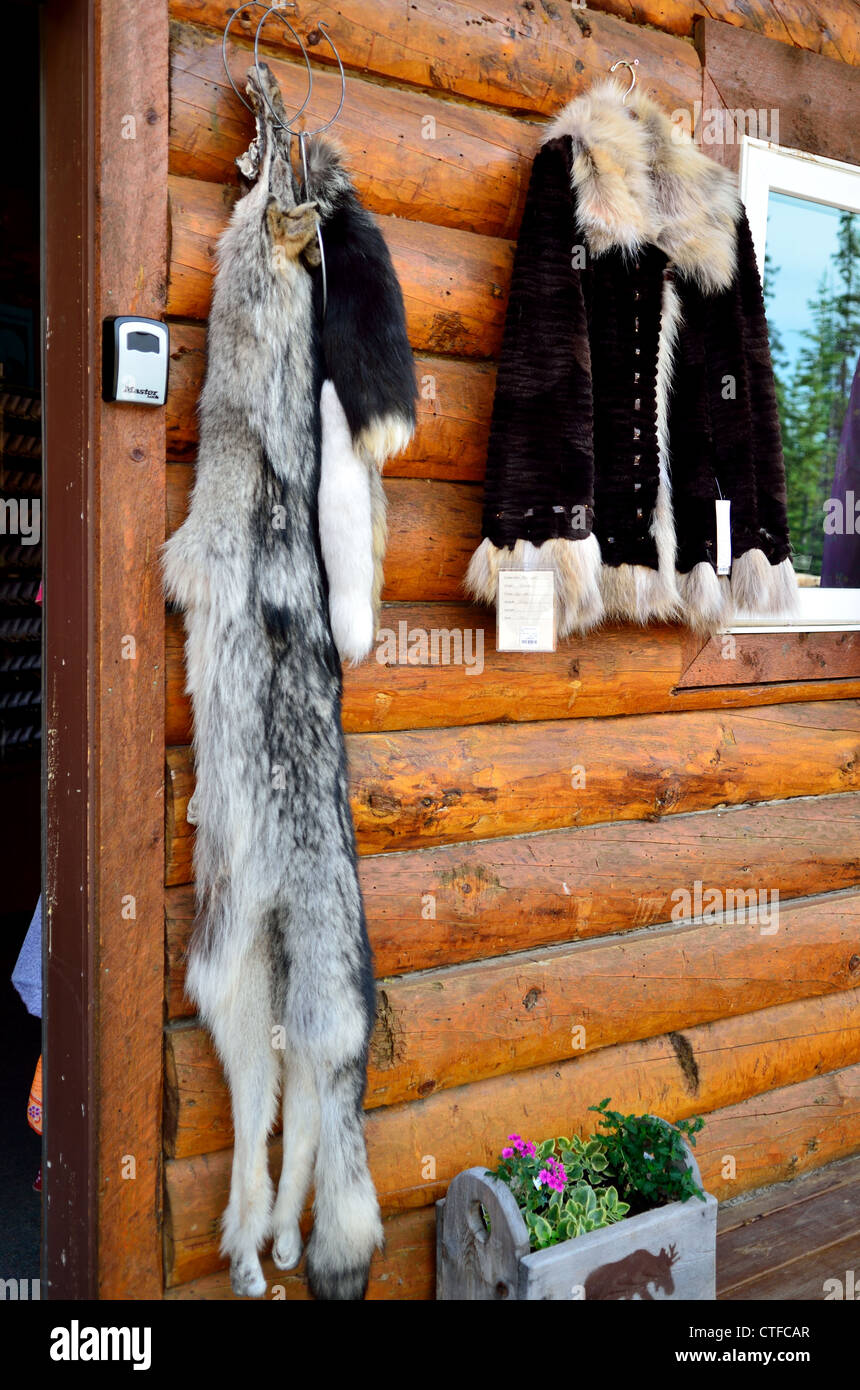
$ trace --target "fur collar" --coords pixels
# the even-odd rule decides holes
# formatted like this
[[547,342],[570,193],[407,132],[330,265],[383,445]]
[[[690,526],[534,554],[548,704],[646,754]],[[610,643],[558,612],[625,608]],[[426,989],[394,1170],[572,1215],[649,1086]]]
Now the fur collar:
[[696,281],[705,293],[726,289],[735,274],[736,228],[741,206],[731,173],[701,153],[678,126],[637,86],[624,104],[626,85],[613,78],[602,81],[564,107],[547,130],[543,141],[568,135],[573,146],[572,183],[589,250],[596,256],[616,245],[633,255],[646,242],[663,250],[681,274]]

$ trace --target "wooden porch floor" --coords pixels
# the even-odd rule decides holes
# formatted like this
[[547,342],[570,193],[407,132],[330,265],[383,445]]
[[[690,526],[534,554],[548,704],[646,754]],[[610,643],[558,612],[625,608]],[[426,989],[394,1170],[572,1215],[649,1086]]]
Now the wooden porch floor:
[[717,1300],[819,1301],[839,1294],[826,1287],[827,1280],[841,1280],[844,1297],[860,1299],[860,1156],[855,1156],[795,1179],[722,1204],[718,1215],[717,1266]]

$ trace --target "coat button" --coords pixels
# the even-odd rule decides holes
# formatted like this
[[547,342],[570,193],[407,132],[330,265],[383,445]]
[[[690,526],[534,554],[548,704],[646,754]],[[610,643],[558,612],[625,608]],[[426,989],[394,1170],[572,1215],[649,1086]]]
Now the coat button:
[[637,356],[641,355],[641,349],[637,347],[635,348],[634,349],[634,354]]
[[636,398],[634,402],[634,410],[639,411],[641,407],[641,398]]
[[638,466],[641,460],[641,455],[637,455],[633,457],[633,462],[634,466]]
[[643,508],[637,508],[636,515],[638,519],[643,519]]
[[634,383],[638,383],[640,379],[640,373],[635,371],[634,376]]
[[633,437],[635,440],[639,439],[641,432],[640,428],[634,428]]
[[641,490],[641,483],[635,481],[634,486],[634,490],[637,491]]

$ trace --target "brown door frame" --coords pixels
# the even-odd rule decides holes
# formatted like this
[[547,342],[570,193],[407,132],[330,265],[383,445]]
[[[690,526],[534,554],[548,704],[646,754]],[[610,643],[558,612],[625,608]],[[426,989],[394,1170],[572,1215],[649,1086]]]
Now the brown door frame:
[[161,1105],[163,1000],[163,715],[164,611],[157,554],[164,535],[164,411],[154,407],[105,405],[101,400],[101,320],[115,312],[161,317],[167,297],[168,0],[46,0],[42,6],[43,296],[45,563],[43,680],[44,1012],[45,1122],[43,1178],[43,1297],[147,1299],[161,1296]]

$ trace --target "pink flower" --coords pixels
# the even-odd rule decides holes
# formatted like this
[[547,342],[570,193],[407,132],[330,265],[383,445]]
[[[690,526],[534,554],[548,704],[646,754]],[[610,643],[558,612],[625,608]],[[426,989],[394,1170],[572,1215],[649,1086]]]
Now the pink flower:
[[524,1145],[523,1152],[529,1156],[536,1157],[536,1145],[531,1141],[526,1141]]
[[538,1173],[540,1180],[556,1191],[562,1192],[567,1184],[567,1174],[559,1159],[554,1156],[550,1156],[547,1161],[547,1166]]
[[505,1147],[502,1151],[501,1156],[505,1159],[511,1159],[514,1155],[514,1149],[510,1147]]

